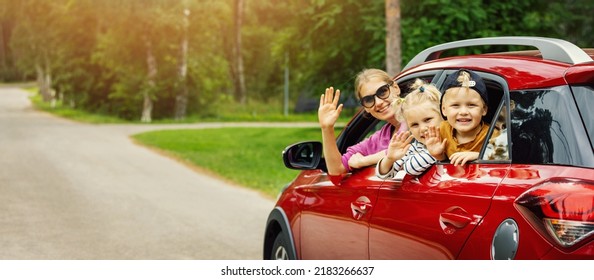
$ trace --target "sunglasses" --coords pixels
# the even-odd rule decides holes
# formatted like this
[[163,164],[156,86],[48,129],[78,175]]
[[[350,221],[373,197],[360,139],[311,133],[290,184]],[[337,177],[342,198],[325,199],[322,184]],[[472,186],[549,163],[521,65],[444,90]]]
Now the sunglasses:
[[381,99],[383,100],[387,99],[390,95],[390,89],[394,83],[394,81],[384,85],[377,89],[376,93],[372,95],[368,95],[363,97],[360,99],[360,103],[363,107],[368,108],[372,108],[375,104],[375,98],[376,96]]

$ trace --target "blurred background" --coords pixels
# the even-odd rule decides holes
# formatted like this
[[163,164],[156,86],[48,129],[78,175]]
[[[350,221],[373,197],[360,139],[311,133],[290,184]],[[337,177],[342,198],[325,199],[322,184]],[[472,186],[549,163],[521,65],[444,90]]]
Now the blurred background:
[[42,102],[122,119],[149,122],[166,119],[178,121],[220,119],[228,112],[284,117],[316,111],[320,93],[328,86],[340,87],[346,107],[357,107],[351,94],[356,73],[365,68],[382,68],[394,75],[418,52],[430,46],[454,40],[494,36],[531,35],[565,39],[581,47],[594,47],[593,18],[594,0],[492,0],[367,0],[46,0],[0,0],[0,81],[6,83],[34,81]]

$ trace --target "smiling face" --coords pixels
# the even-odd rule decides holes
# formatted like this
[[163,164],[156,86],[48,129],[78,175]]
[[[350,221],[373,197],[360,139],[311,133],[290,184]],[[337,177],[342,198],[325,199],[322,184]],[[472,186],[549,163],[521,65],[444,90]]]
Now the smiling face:
[[[382,99],[376,96],[375,97],[375,103],[372,107],[363,109],[367,112],[377,119],[382,120],[387,120],[394,119],[395,114],[392,105],[393,100],[400,95],[400,90],[395,83],[390,87],[390,95],[387,99]],[[367,96],[373,96],[377,91],[381,87],[387,84],[387,82],[383,80],[379,79],[371,79],[371,80],[363,84],[360,89],[360,98]]]
[[456,132],[456,138],[469,138],[474,139],[480,128],[482,117],[486,115],[487,111],[487,107],[479,94],[475,90],[457,87],[448,89],[443,97],[442,112],[446,117],[449,124],[453,127]]
[[438,127],[443,119],[440,113],[436,111],[436,110],[431,102],[427,101],[411,107],[407,108],[403,114],[406,121],[408,127],[414,138],[421,143],[425,144],[425,137],[423,136],[430,126]]

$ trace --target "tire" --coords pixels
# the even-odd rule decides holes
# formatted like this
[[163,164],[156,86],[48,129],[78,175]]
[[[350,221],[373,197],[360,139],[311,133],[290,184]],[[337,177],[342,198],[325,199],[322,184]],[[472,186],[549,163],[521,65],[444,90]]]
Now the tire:
[[281,231],[282,232],[279,232],[274,241],[270,254],[270,259],[273,260],[289,260],[291,259],[290,248],[291,248],[287,238],[286,238],[285,234]]

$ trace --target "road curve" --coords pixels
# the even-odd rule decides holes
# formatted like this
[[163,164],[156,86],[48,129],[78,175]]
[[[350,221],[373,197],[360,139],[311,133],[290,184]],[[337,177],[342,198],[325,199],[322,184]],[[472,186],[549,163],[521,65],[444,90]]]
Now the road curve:
[[[196,260],[261,259],[263,232],[267,215],[274,205],[274,201],[248,189],[230,185],[217,179],[198,173],[182,164],[134,144],[128,135],[154,129],[216,127],[251,124],[148,125],[91,125],[69,121],[32,109],[26,92],[17,88],[0,88],[0,259],[113,260],[178,260],[185,259]],[[291,126],[311,126],[306,123]],[[264,124],[271,127],[278,124]]]

